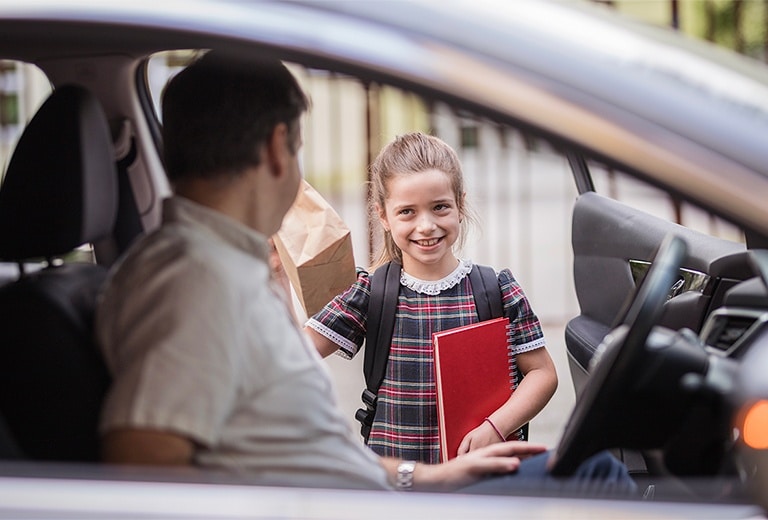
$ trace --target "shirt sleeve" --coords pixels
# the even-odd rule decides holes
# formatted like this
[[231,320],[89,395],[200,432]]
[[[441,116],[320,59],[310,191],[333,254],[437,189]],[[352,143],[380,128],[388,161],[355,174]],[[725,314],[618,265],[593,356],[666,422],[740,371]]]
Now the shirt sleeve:
[[340,346],[337,354],[350,360],[359,351],[365,340],[368,310],[370,295],[370,278],[368,273],[364,270],[358,268],[357,279],[349,289],[337,296],[307,321],[306,325]]
[[212,445],[218,441],[222,425],[227,419],[238,390],[240,358],[234,347],[232,331],[238,330],[237,314],[229,303],[235,301],[227,291],[227,286],[204,265],[181,258],[164,272],[149,278],[140,288],[133,291],[130,303],[118,297],[126,291],[121,285],[131,280],[117,281],[115,297],[108,302],[111,309],[106,317],[114,326],[109,335],[102,339],[110,353],[109,364],[114,380],[105,402],[101,420],[101,431],[123,427],[156,429],[176,432],[204,445]]
[[509,269],[503,269],[498,276],[499,284],[502,295],[504,314],[510,319],[513,354],[517,354],[545,347],[545,342],[540,323],[521,287],[514,277]]

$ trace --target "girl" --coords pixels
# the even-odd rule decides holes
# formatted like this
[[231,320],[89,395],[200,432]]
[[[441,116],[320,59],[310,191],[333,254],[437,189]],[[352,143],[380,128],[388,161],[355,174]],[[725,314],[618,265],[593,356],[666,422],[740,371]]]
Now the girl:
[[[384,231],[382,252],[374,268],[392,260],[402,265],[394,329],[385,377],[378,394],[378,403],[368,442],[369,446],[380,455],[432,463],[440,462],[432,352],[432,333],[478,321],[468,275],[474,266],[471,261],[457,257],[453,250],[462,246],[469,217],[460,163],[454,150],[438,138],[420,133],[410,133],[397,138],[382,150],[371,166],[371,210],[379,219]],[[516,363],[524,377],[507,402],[466,435],[459,448],[459,454],[505,440],[537,414],[551,398],[558,384],[554,365],[547,351],[539,322],[521,289],[507,268],[497,274],[505,314],[511,321]],[[322,357],[337,352],[347,358],[354,357],[365,339],[371,276],[360,269],[357,280],[347,291],[336,297],[306,323],[306,328]]]

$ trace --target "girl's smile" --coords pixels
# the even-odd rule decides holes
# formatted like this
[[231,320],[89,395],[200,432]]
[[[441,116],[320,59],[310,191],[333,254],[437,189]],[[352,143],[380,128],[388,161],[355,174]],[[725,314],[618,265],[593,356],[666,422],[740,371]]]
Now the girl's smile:
[[428,247],[436,245],[441,239],[440,239],[434,238],[436,239],[420,240],[415,241],[417,244],[423,247]]

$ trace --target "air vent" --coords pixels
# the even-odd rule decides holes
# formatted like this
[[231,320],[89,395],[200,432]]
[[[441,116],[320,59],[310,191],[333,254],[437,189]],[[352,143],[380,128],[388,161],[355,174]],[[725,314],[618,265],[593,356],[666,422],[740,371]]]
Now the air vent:
[[721,308],[711,314],[702,330],[702,337],[708,349],[713,352],[723,356],[734,356],[741,347],[745,344],[747,339],[768,319],[768,313],[739,309]]

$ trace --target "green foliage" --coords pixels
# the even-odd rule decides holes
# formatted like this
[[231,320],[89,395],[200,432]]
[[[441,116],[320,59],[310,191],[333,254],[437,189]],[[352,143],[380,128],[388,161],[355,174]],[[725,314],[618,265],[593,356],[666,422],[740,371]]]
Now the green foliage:
[[697,2],[704,11],[705,25],[705,33],[701,36],[716,43],[753,57],[763,59],[766,42],[765,19],[765,12],[766,6],[764,0],[742,0],[716,1],[711,0],[704,2]]
[[618,10],[637,19],[654,24],[672,26],[676,11],[679,30],[689,35],[706,40],[762,61],[768,61],[768,0],[616,0],[609,4]]

